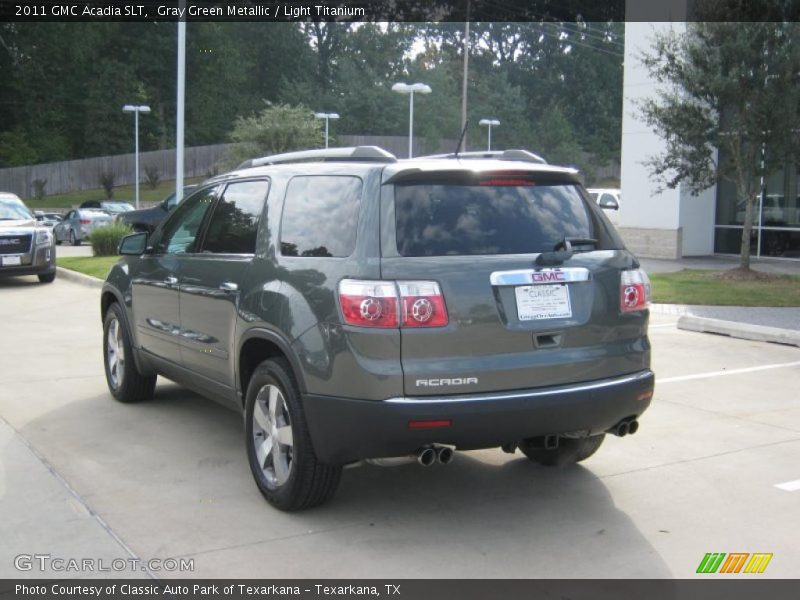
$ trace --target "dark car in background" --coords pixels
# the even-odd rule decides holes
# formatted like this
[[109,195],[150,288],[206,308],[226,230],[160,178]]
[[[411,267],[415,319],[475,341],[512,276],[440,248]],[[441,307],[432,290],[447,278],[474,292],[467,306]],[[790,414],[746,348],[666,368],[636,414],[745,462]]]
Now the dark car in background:
[[593,455],[608,433],[621,436],[636,432],[654,391],[648,328],[650,283],[610,222],[582,186],[575,170],[548,165],[519,151],[498,152],[488,157],[426,157],[401,161],[378,147],[361,147],[291,153],[252,160],[235,171],[204,182],[152,233],[127,235],[120,244],[121,261],[111,269],[101,293],[105,374],[112,396],[125,403],[151,398],[159,374],[244,413],[246,452],[257,487],[271,504],[286,511],[307,508],[328,500],[337,487],[343,466],[364,460],[409,459],[425,465],[450,463],[455,450],[498,448],[548,466],[575,464]]
[[[134,231],[151,232],[160,224],[171,210],[178,204],[175,191],[152,207],[129,211],[117,216],[116,221],[122,223],[129,225]],[[185,198],[197,186],[193,185],[183,187],[183,197]]]
[[41,283],[50,283],[56,278],[56,255],[53,234],[49,228],[38,224],[34,216],[16,196],[0,193],[0,277],[28,275],[37,275]]

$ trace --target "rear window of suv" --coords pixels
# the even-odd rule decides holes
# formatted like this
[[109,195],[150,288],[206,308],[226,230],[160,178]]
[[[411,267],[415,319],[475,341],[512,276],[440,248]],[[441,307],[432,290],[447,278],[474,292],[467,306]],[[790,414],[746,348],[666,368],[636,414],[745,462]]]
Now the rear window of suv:
[[565,238],[596,238],[594,225],[579,187],[571,183],[565,184],[512,186],[400,184],[395,186],[396,232],[399,253],[404,256],[484,255],[537,253],[553,251],[555,244]]

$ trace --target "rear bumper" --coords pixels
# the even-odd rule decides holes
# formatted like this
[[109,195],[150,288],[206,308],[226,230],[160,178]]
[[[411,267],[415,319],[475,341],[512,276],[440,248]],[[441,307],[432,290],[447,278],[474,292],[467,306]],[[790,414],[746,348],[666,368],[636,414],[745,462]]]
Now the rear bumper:
[[[633,374],[607,379],[555,387],[486,394],[433,397],[406,397],[380,401],[356,400],[309,394],[303,397],[305,411],[316,454],[321,461],[331,464],[344,464],[363,459],[407,455],[425,445],[435,443],[453,445],[462,450],[496,447],[509,443],[516,443],[526,438],[586,430],[591,434],[602,433],[627,417],[639,417],[649,406],[654,385],[654,374],[649,369]],[[409,421],[446,420],[452,423],[447,427],[409,429]]]

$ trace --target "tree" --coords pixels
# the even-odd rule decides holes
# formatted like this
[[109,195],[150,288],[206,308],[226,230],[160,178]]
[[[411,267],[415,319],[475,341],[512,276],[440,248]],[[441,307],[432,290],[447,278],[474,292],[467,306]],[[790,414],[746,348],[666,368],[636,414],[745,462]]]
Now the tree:
[[324,143],[324,135],[320,121],[315,119],[312,111],[301,105],[295,106],[266,103],[266,107],[256,115],[247,117],[241,116],[236,118],[230,139],[237,144],[231,151],[226,160],[227,166],[232,167],[244,160],[284,152],[319,147]]
[[761,179],[783,167],[787,156],[798,156],[797,126],[800,121],[800,24],[787,22],[766,23],[705,22],[688,24],[686,34],[667,33],[656,36],[653,51],[643,54],[642,61],[654,79],[665,86],[654,98],[640,103],[640,112],[644,119],[667,143],[662,155],[650,157],[646,163],[651,173],[662,185],[674,189],[683,181],[695,195],[725,177],[736,185],[739,204],[746,208],[741,242],[740,269],[745,272],[750,270],[750,238],[754,219],[753,210]]

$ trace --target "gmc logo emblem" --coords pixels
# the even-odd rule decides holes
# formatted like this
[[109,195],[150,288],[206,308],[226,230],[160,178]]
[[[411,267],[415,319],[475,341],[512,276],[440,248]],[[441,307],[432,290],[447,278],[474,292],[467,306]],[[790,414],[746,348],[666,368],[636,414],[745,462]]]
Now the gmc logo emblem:
[[566,281],[566,277],[565,273],[558,271],[544,271],[540,272],[534,272],[532,275],[532,283],[562,282]]

